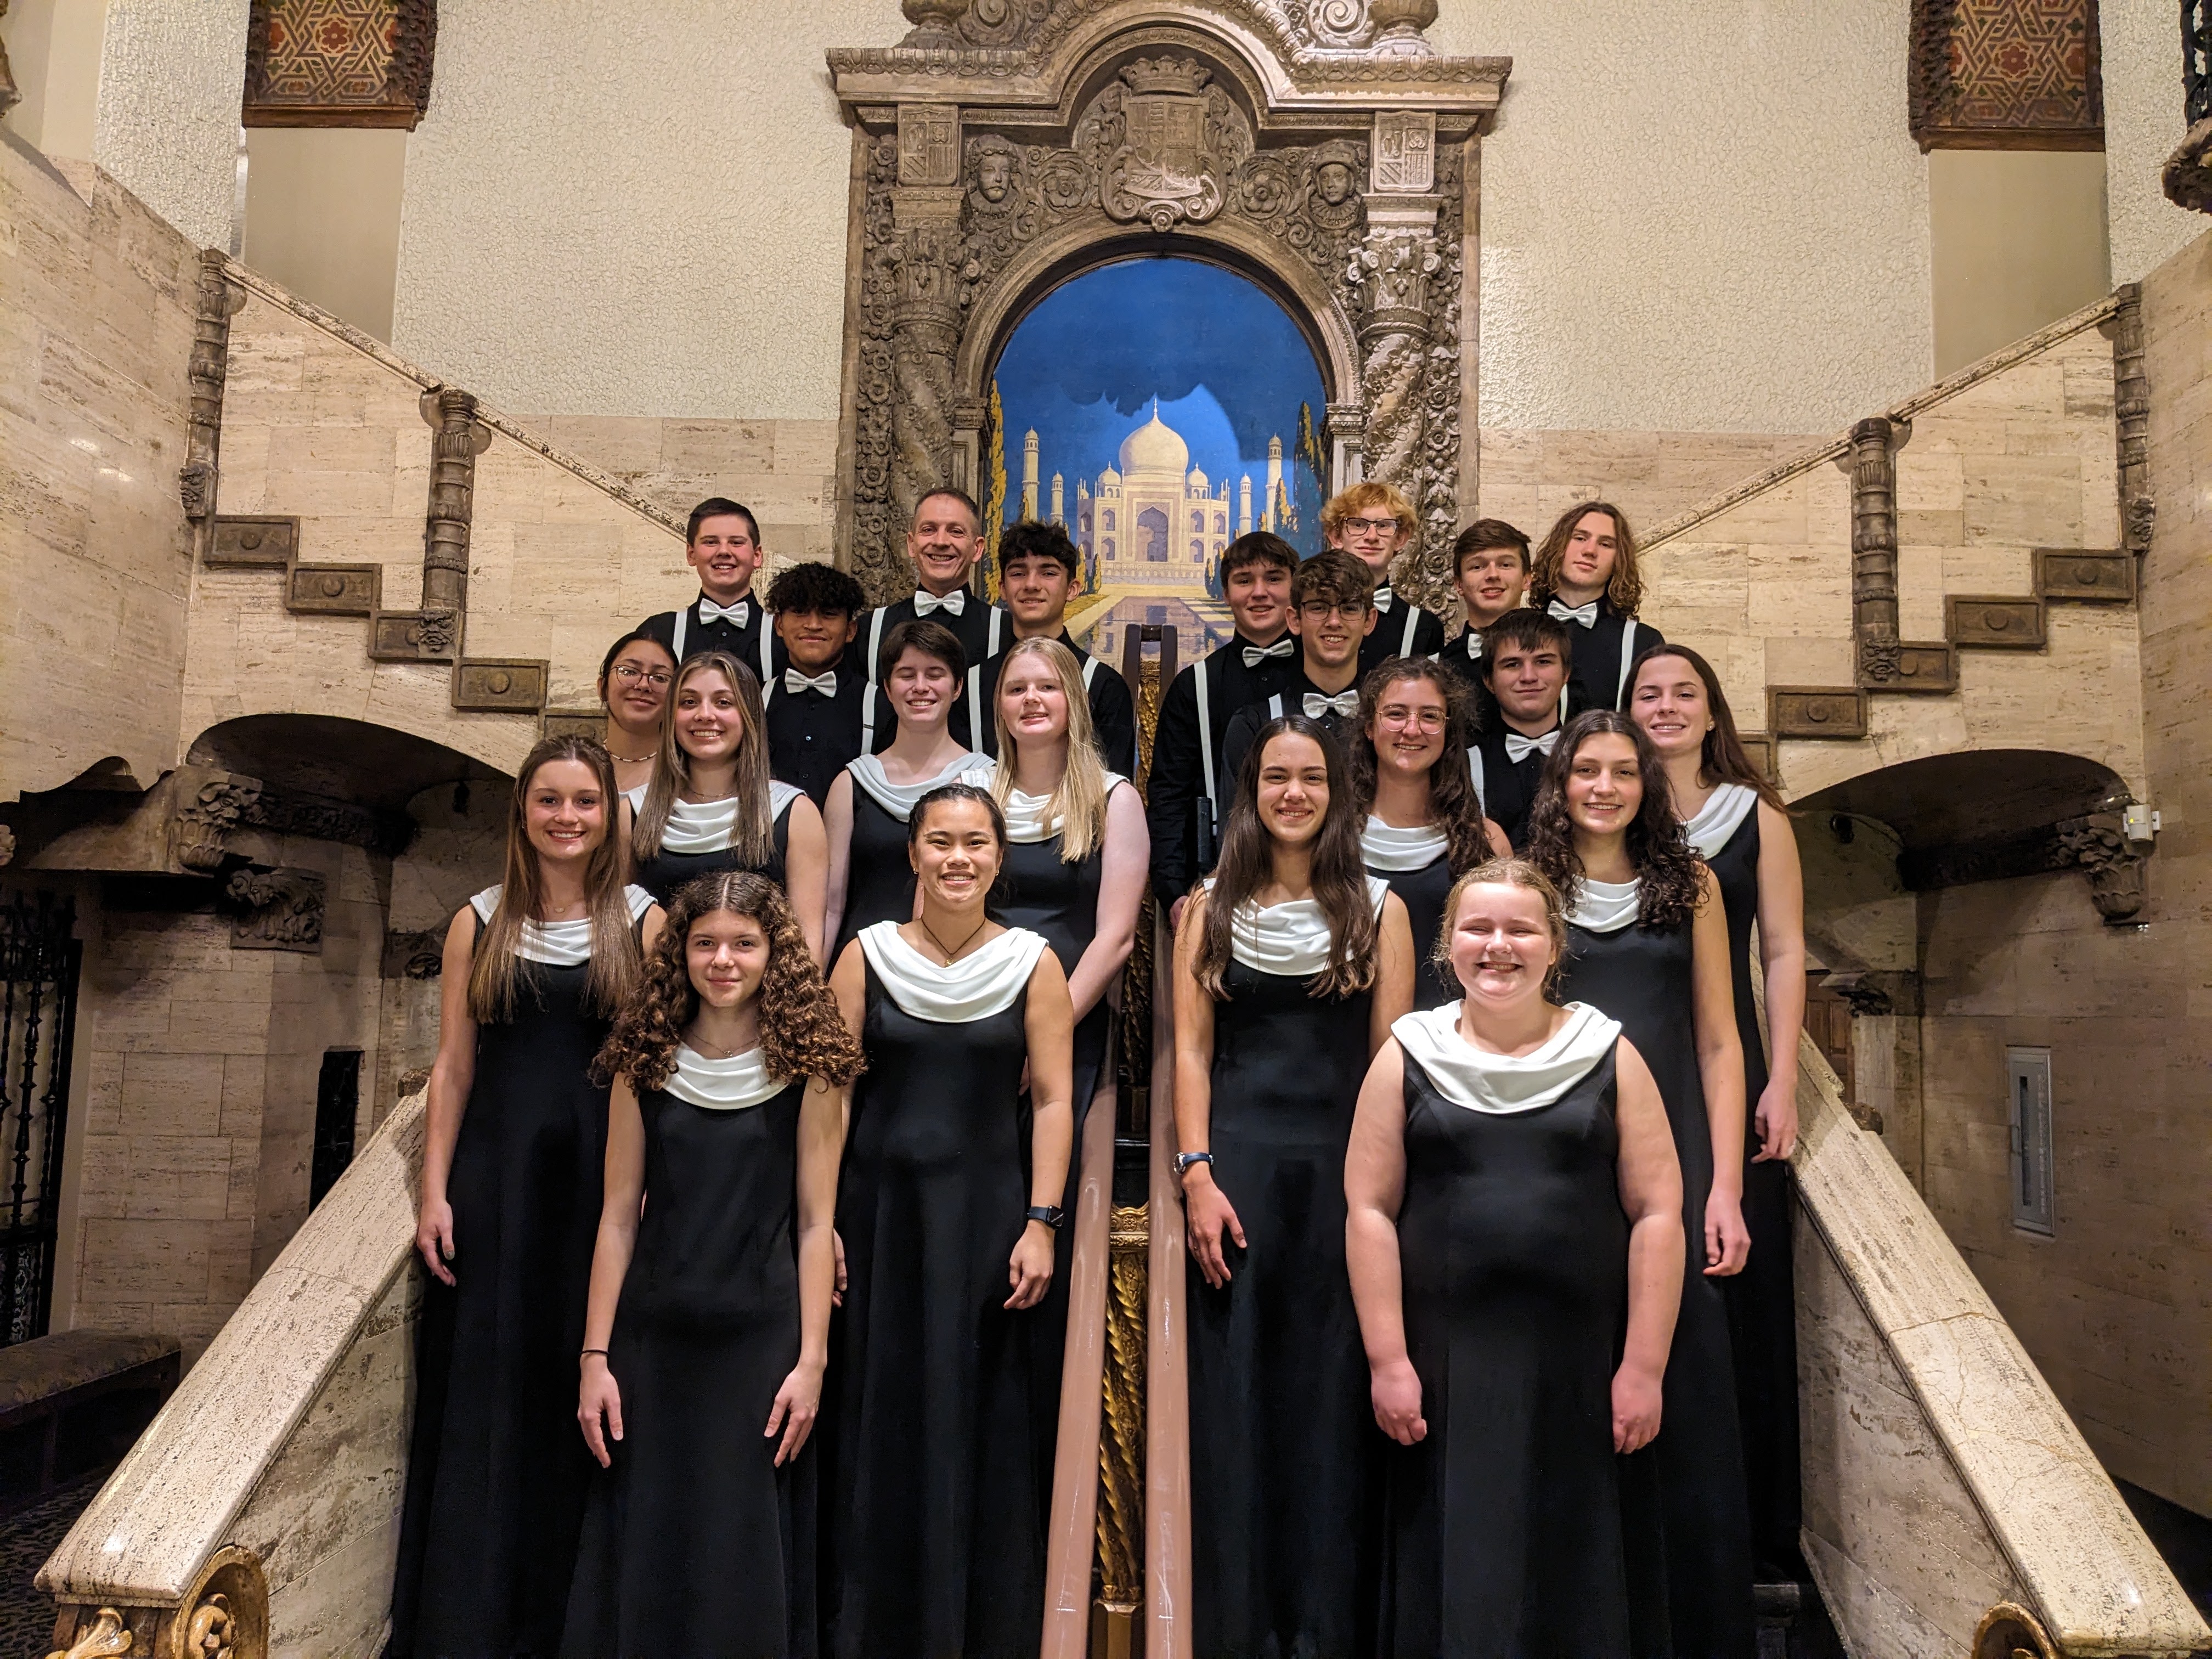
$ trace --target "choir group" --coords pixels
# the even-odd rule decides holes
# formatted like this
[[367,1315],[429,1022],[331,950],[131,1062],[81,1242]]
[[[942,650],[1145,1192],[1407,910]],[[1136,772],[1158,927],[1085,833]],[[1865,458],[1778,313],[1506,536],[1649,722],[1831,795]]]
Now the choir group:
[[1746,751],[1706,659],[1639,622],[1635,541],[1617,508],[1577,505],[1538,546],[1503,520],[1478,520],[1455,546],[1459,631],[1389,586],[1416,520],[1395,489],[1366,482],[1329,502],[1318,556],[1255,531],[1220,561],[1236,635],[1165,688],[1143,799],[1132,695],[1061,626],[1081,562],[1060,526],[1024,521],[998,538],[999,605],[970,586],[984,544],[975,503],[948,489],[920,502],[907,540],[916,591],[874,611],[847,574],[802,562],[757,594],[758,526],[736,501],[703,501],[688,527],[700,597],[616,641],[600,672],[606,738],[548,738],[525,759],[512,797],[501,880],[461,906],[448,932],[416,1243],[428,1269],[391,1651],[394,1656],[1009,1656],[1037,1651],[1066,1307],[1064,1233],[1083,1115],[1109,1083],[1111,1012],[1149,889],[1173,929],[1174,1115],[1187,1235],[1194,1651],[1201,1656],[1752,1656],[1755,1580],[1800,1576],[1788,1176],[1804,980],[1800,876],[1787,814]]

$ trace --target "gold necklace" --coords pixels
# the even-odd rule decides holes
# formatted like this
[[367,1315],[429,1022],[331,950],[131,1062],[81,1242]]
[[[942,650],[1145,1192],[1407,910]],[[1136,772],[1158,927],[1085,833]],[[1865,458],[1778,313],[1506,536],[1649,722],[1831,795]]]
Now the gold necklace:
[[925,919],[918,919],[926,933],[944,954],[946,959],[943,965],[951,966],[961,953],[990,921],[987,915],[955,949],[947,947]]
[[709,1043],[698,1035],[695,1027],[692,1032],[684,1039],[688,1045],[702,1053],[708,1058],[726,1059],[734,1057],[740,1050],[730,1049],[717,1053],[706,1052],[720,1046]]

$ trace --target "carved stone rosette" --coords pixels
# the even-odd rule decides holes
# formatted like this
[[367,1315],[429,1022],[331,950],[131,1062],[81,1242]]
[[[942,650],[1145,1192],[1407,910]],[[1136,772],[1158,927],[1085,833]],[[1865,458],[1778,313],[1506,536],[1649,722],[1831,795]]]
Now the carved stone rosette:
[[1311,414],[1323,489],[1376,476],[1402,489],[1421,513],[1419,551],[1401,583],[1426,599],[1440,594],[1458,510],[1462,401],[1472,393],[1460,362],[1463,155],[1498,102],[1506,61],[1435,57],[1419,34],[1434,5],[1404,0],[1375,9],[1369,0],[1196,0],[1168,20],[1142,0],[933,0],[909,9],[917,28],[901,46],[830,53],[838,98],[863,135],[854,185],[851,376],[843,428],[853,492],[840,517],[841,556],[878,602],[905,589],[904,522],[921,495],[942,483],[977,489],[993,365],[1011,329],[1051,287],[1116,258],[1184,253],[1250,272],[1299,317],[1316,344],[1328,403]]

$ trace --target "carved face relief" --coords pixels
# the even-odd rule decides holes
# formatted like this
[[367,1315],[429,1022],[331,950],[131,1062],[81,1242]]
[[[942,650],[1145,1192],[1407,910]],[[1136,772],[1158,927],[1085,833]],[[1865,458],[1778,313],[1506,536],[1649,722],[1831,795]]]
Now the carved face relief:
[[1331,161],[1323,163],[1317,170],[1316,177],[1316,191],[1322,201],[1333,206],[1343,204],[1352,195],[1354,183],[1351,168],[1340,161]]
[[976,176],[976,190],[987,203],[995,205],[1005,200],[1011,188],[1012,178],[1012,157],[1002,152],[988,152],[980,158]]

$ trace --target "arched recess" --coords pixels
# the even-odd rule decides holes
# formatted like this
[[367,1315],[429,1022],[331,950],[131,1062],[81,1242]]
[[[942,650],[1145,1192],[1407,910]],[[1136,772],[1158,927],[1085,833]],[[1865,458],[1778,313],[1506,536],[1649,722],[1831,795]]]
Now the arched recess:
[[838,514],[839,557],[878,596],[903,586],[902,526],[919,496],[945,482],[974,490],[989,367],[1013,321],[1060,281],[1132,253],[1180,255],[1219,263],[1261,283],[1305,328],[1327,374],[1330,483],[1382,476],[1408,493],[1424,522],[1422,572],[1407,586],[1442,586],[1442,569],[1472,477],[1474,374],[1462,353],[1476,274],[1462,235],[1472,220],[1473,144],[1499,100],[1507,60],[1437,58],[1410,22],[1375,23],[1365,0],[1310,8],[1261,0],[1034,0],[1025,6],[968,6],[953,0],[896,47],[830,52],[831,78],[855,137],[842,440],[853,485]]

